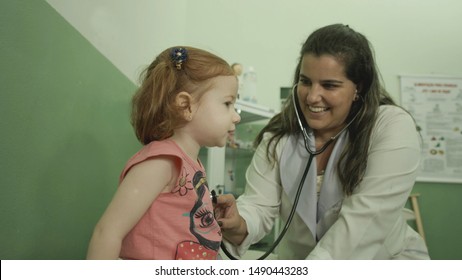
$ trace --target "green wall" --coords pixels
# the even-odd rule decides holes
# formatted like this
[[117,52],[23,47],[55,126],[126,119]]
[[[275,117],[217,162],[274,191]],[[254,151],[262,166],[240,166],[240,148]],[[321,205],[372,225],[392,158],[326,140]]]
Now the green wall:
[[462,184],[436,183],[427,183],[417,182],[412,193],[420,193],[420,197],[418,198],[419,206],[421,212],[422,220],[431,259],[441,259],[445,260],[453,259],[462,260],[462,218],[462,205],[460,202],[462,198]]
[[0,81],[0,125],[1,129],[0,148],[0,259],[84,259],[93,227],[107,205],[117,186],[119,174],[125,162],[139,147],[129,122],[129,100],[136,87],[50,6],[43,0],[1,0],[0,5],[1,70]]
[[[43,0],[1,0],[0,5],[0,70],[0,132],[0,259],[84,259],[93,227],[105,208],[116,188],[118,176],[125,162],[139,147],[129,124],[129,99],[136,87]],[[459,201],[462,197],[462,184],[417,183],[413,192],[420,193],[419,201],[430,254],[433,259],[462,259],[462,224],[460,220],[462,209]]]

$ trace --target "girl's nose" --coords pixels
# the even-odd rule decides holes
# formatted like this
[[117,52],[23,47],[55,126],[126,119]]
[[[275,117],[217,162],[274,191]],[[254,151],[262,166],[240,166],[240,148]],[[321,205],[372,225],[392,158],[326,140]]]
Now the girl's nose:
[[241,117],[237,110],[235,110],[234,113],[233,119],[233,123],[237,124],[238,123],[241,121]]

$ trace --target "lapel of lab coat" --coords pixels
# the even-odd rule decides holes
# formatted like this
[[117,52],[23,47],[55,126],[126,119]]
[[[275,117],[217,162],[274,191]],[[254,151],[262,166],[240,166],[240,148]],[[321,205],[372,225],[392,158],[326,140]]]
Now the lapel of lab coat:
[[[313,159],[304,184],[296,211],[311,232],[314,237],[321,238],[332,224],[332,223],[327,224],[321,223],[318,229],[318,221],[322,220],[326,211],[341,201],[343,197],[342,189],[340,185],[336,171],[338,160],[343,149],[347,133],[344,132],[337,140],[326,168],[322,185],[321,192],[318,205],[316,189],[316,181],[317,173],[316,160]],[[283,189],[293,203],[304,170],[309,159],[309,155],[305,148],[303,138],[300,136],[291,135],[283,148],[280,160],[280,176]],[[314,150],[314,141],[309,141],[310,148]],[[314,140],[314,137],[309,138]]]

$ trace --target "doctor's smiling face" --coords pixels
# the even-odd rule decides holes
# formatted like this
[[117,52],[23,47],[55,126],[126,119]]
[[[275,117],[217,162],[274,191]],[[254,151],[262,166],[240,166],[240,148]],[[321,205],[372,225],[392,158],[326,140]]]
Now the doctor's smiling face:
[[354,101],[358,98],[356,92],[356,85],[346,77],[344,64],[335,57],[331,55],[325,54],[318,56],[311,53],[306,53],[302,58],[297,88],[297,93],[301,109],[306,120],[309,126],[313,129],[316,136],[325,139],[332,137],[345,127],[347,118],[350,112],[351,107]]

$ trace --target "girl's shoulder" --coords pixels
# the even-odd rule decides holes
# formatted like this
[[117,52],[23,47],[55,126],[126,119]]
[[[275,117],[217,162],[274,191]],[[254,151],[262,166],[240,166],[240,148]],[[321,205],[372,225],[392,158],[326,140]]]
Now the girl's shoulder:
[[164,140],[160,141],[153,141],[148,144],[144,145],[139,151],[128,160],[119,178],[121,181],[132,167],[153,158],[160,157],[171,157],[172,161],[181,162],[184,157],[183,152],[179,146],[175,144],[173,140]]
[[140,149],[129,161],[142,161],[152,157],[161,156],[171,156],[181,158],[185,158],[185,153],[174,141],[170,139],[158,141],[153,141],[147,144]]

